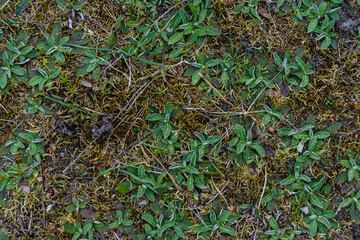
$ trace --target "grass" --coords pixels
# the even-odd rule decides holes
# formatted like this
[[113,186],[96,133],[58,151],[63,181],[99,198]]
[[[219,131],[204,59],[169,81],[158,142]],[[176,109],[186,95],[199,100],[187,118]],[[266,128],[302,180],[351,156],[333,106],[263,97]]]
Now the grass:
[[359,133],[358,28],[346,29],[346,22],[354,20],[348,12],[359,13],[359,4],[354,1],[280,1],[276,2],[205,0],[177,1],[145,1],[135,0],[99,2],[71,1],[58,0],[50,2],[21,0],[17,2],[0,0],[1,27],[0,36],[0,233],[1,239],[180,239],[358,239],[360,166]]

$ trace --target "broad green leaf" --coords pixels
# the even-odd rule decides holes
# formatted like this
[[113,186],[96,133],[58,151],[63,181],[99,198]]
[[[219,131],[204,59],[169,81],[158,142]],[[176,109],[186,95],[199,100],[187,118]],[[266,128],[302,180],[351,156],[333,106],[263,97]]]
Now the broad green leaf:
[[39,83],[46,80],[43,76],[39,75],[38,75],[34,77],[30,80],[29,84],[32,86],[38,85]]
[[25,74],[24,70],[19,66],[14,66],[12,67],[11,68],[11,72],[12,72],[17,75],[22,76]]
[[0,86],[2,89],[6,87],[8,79],[6,72],[2,72],[0,76]]
[[169,134],[170,135],[172,128],[170,123],[168,122],[167,122],[164,124],[163,133],[164,138],[168,138]]
[[142,219],[143,219],[147,222],[152,226],[155,227],[157,223],[156,218],[149,213],[145,213],[142,217]]
[[168,44],[171,45],[177,42],[182,39],[182,38],[184,34],[184,32],[178,32],[176,33],[169,38]]
[[321,50],[325,50],[326,49],[330,46],[331,42],[331,38],[328,34],[325,38],[325,39],[321,45]]
[[234,132],[241,140],[245,140],[246,138],[246,133],[244,127],[239,124],[236,124],[234,127]]
[[310,195],[310,202],[314,205],[322,209],[325,207],[323,205],[316,196],[312,195]]
[[223,211],[218,217],[218,222],[220,223],[224,222],[228,219],[230,215],[230,211]]
[[183,48],[179,48],[177,49],[176,49],[169,53],[169,57],[171,58],[175,58],[179,56],[183,50]]
[[282,62],[280,58],[276,52],[273,53],[273,57],[274,63],[278,66],[282,66]]
[[316,27],[318,23],[318,19],[316,18],[315,18],[311,20],[308,26],[307,31],[309,33],[315,30]]
[[152,114],[148,116],[147,115],[147,120],[152,121],[164,121],[164,116],[160,114],[156,113]]
[[213,36],[217,36],[221,35],[221,32],[215,29],[208,27],[200,26],[199,29],[205,30],[207,35]]
[[54,69],[50,71],[49,75],[49,79],[53,79],[57,77],[58,77],[58,76],[61,71],[61,67],[58,67],[54,68]]
[[228,234],[232,236],[235,236],[236,235],[236,231],[232,228],[227,226],[219,226],[219,228],[220,232]]
[[263,147],[257,143],[252,143],[248,146],[251,148],[257,151],[262,157],[265,156],[265,151]]
[[207,227],[203,224],[199,224],[201,225],[197,225],[194,229],[194,231],[202,233],[202,232],[206,232],[211,231],[211,228]]
[[201,77],[200,74],[201,74],[201,70],[197,70],[192,76],[192,84],[195,85],[198,83]]
[[311,222],[309,227],[310,235],[314,237],[316,235],[317,231],[317,225],[318,227],[317,220],[315,219],[313,220],[311,221],[313,222]]
[[288,185],[294,182],[295,182],[296,178],[295,180],[294,176],[290,176],[284,179],[280,182],[280,185]]
[[279,229],[278,223],[276,221],[272,216],[269,221],[269,223],[272,228],[272,229],[277,230]]

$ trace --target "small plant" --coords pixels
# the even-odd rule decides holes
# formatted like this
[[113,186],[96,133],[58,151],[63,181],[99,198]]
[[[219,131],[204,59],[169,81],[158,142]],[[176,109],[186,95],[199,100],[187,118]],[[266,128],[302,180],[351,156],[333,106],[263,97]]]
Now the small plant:
[[335,101],[332,97],[328,97],[326,101],[325,102],[326,105],[331,106],[335,103]]
[[290,240],[294,239],[296,233],[297,235],[302,233],[300,232],[302,231],[290,229],[290,231],[285,229],[281,229],[278,224],[276,220],[272,217],[269,220],[269,225],[271,226],[272,230],[265,231],[260,237],[267,238],[269,235],[270,239],[271,240],[275,240],[279,239],[284,240]]
[[127,227],[132,225],[133,224],[133,220],[129,220],[128,218],[131,213],[131,209],[127,208],[123,211],[120,211],[120,210],[116,212],[116,217],[112,223],[108,226],[112,229],[117,228],[122,232],[124,232],[124,227]]
[[16,76],[23,76],[25,73],[23,69],[19,66],[14,63],[17,58],[16,56],[10,59],[7,51],[3,51],[1,55],[1,58],[4,64],[4,66],[0,67],[0,88],[4,91],[8,83],[8,81],[16,78]]
[[283,193],[283,191],[282,189],[278,189],[278,190],[274,187],[273,186],[269,192],[267,189],[268,194],[266,194],[262,200],[262,202],[267,204],[267,208],[270,212],[271,211],[274,209],[276,201],[276,199],[281,197]]
[[72,224],[68,223],[64,225],[65,231],[66,233],[73,234],[72,240],[75,240],[81,237],[89,240],[92,240],[94,235],[94,231],[104,231],[107,229],[107,225],[102,222],[96,221],[92,219],[86,219],[83,225],[80,222],[76,221]]
[[196,169],[196,161],[197,157],[196,153],[194,151],[187,153],[183,158],[183,162],[181,163],[174,164],[168,168],[173,173],[178,173],[177,182],[180,184],[186,181],[187,188],[190,190],[194,190],[195,186],[201,189],[206,189],[207,187],[204,180],[204,176],[200,173],[200,171]]
[[346,180],[350,182],[353,180],[354,180],[358,182],[359,178],[360,168],[360,164],[358,163],[358,159],[350,157],[349,159],[344,159],[340,161],[340,164],[346,168],[347,170],[342,173],[339,178],[339,182],[343,184]]
[[320,210],[316,211],[312,208],[309,208],[309,213],[310,215],[304,218],[302,222],[309,224],[309,230],[310,234],[313,238],[319,232],[320,232],[324,234],[328,234],[328,233],[327,229],[332,228],[338,228],[338,224],[339,225],[336,221],[332,219],[335,215],[335,213],[331,210]]
[[45,34],[46,41],[43,44],[43,49],[46,53],[46,55],[54,54],[55,58],[60,62],[65,62],[65,58],[64,53],[67,52],[71,51],[72,48],[65,46],[67,43],[69,39],[69,37],[63,37],[58,40],[55,40],[57,39],[52,37],[48,34]]
[[175,148],[181,148],[181,146],[182,146],[180,142],[178,142],[178,137],[174,134],[172,134],[170,138],[171,139],[165,139],[165,138],[160,141],[162,142],[159,142],[159,148],[161,149],[168,150],[172,156],[175,152]]
[[32,98],[28,97],[27,100],[29,102],[21,107],[26,110],[31,114],[34,114],[39,111],[39,112],[44,113],[47,111],[45,107],[40,104],[42,104],[42,100],[41,99],[35,100]]
[[0,170],[0,191],[13,189],[18,185],[20,181],[23,177],[27,177],[31,175],[33,171],[29,171],[29,167],[25,164],[14,164],[10,165],[6,165],[4,169],[5,170]]
[[39,91],[40,90],[44,89],[42,88],[48,84],[52,84],[55,78],[56,79],[58,77],[61,71],[61,67],[57,67],[53,69],[50,72],[41,68],[38,68],[38,73],[39,71],[40,75],[37,75],[32,78],[29,83],[32,86],[38,86]]
[[74,211],[79,212],[79,210],[84,208],[87,206],[84,204],[79,202],[79,201],[74,195],[72,198],[72,204],[69,205],[64,209],[68,212],[72,212]]
[[12,139],[6,142],[4,146],[4,152],[7,153],[14,155],[18,153],[22,153],[21,154],[22,159],[27,160],[28,165],[29,164],[34,164],[33,160],[37,161],[35,162],[40,162],[41,160],[40,154],[46,153],[45,152],[42,144],[43,140],[39,138],[38,134],[33,132],[34,131],[30,130],[26,133],[18,130],[14,130],[14,132],[15,138]]
[[156,128],[154,129],[152,135],[155,134],[158,141],[159,141],[164,138],[165,139],[167,139],[170,135],[172,131],[175,127],[172,122],[173,121],[174,121],[177,115],[181,110],[181,108],[177,107],[177,109],[174,109],[172,103],[168,103],[165,107],[165,109],[161,115],[157,109],[153,109],[154,113],[153,113],[147,117],[147,120],[154,122],[158,123],[157,124]]
[[354,192],[350,195],[352,196],[345,199],[340,203],[339,208],[344,208],[349,206],[350,204],[349,211],[349,212],[351,216],[355,221],[357,213],[355,212],[360,212],[360,190],[356,195]]
[[215,211],[212,208],[209,215],[207,215],[203,216],[203,223],[196,226],[195,225],[194,231],[201,233],[201,237],[209,236],[211,235],[218,230],[222,233],[228,234],[229,235],[234,236],[236,235],[236,231],[232,228],[228,226],[228,220],[230,216],[230,211],[223,211],[217,216]]
[[194,149],[199,157],[199,159],[203,158],[203,157],[205,153],[208,154],[213,149],[213,145],[219,141],[221,137],[217,136],[209,136],[209,134],[205,133],[194,132],[194,133],[199,140],[195,140],[190,142],[191,149]]
[[238,14],[241,10],[243,14],[250,14],[251,17],[254,23],[259,25],[261,22],[261,20],[257,10],[258,1],[256,0],[247,0],[243,2],[242,2],[235,6],[234,12]]
[[[137,169],[133,167],[128,167],[127,170],[122,170],[120,171],[127,174],[130,176],[131,182],[137,185],[137,191],[134,195],[134,200],[138,200],[141,196],[145,195],[150,201],[155,201],[154,193],[156,194],[160,194],[160,192],[168,190],[170,186],[168,181],[164,181],[164,177],[167,173],[158,174],[160,175],[149,173],[151,172],[146,172],[144,166],[140,165]],[[116,189],[126,193],[133,189],[130,188],[130,182],[127,181],[119,185]]]
[[269,78],[270,74],[268,73],[264,74],[261,72],[261,68],[259,64],[257,67],[253,66],[248,70],[248,74],[240,79],[240,82],[245,83],[249,88],[253,88],[261,84],[270,88],[274,88],[274,85],[270,82]]
[[263,147],[257,142],[259,141],[253,141],[252,136],[251,129],[249,129],[246,134],[244,127],[237,123],[234,127],[233,132],[234,132],[236,136],[230,141],[228,150],[234,153],[232,156],[236,161],[236,165],[240,166],[242,162],[250,163],[253,162],[256,157],[256,153],[258,153],[261,157],[265,156],[265,151]]
[[264,124],[264,126],[268,125],[270,122],[272,125],[276,124],[276,120],[278,119],[280,120],[284,120],[284,118],[281,112],[277,111],[275,106],[271,106],[271,108],[267,107],[269,106],[264,105],[264,106],[266,113],[263,117],[262,120],[262,124]]
[[103,65],[107,65],[110,58],[110,55],[105,55],[101,57],[98,57],[95,52],[90,50],[86,50],[84,53],[88,58],[85,59],[82,64],[78,70],[77,74],[78,76],[82,76],[84,75],[92,72],[93,74],[94,79],[97,80],[100,78],[101,70],[101,66]]

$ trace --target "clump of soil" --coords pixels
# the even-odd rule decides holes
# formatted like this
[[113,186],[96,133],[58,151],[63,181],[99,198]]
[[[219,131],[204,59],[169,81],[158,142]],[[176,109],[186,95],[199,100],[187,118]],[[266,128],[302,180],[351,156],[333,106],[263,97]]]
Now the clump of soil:
[[343,8],[339,11],[340,19],[341,20],[336,21],[335,26],[335,30],[338,34],[340,40],[345,43],[346,48],[350,50],[352,50],[353,42],[348,42],[355,39],[354,38],[353,33],[358,31],[358,27],[360,22],[360,12],[358,9],[349,7],[343,3],[341,7]]
[[112,119],[111,117],[104,117],[100,126],[95,125],[93,126],[92,127],[92,138],[95,139],[99,138],[99,137],[105,133],[107,133],[113,130]]

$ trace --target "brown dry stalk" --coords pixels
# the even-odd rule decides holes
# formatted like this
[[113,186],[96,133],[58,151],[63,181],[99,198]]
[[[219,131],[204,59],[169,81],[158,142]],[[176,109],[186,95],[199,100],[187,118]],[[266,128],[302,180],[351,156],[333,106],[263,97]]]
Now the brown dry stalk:
[[227,100],[213,85],[201,74],[199,74],[200,77],[208,84],[209,84],[212,89],[218,93],[221,98],[233,107],[236,108],[240,109],[241,108],[237,106]]
[[[167,174],[175,186],[178,190],[179,191],[185,191],[179,186],[178,186],[173,177],[167,170],[161,162],[156,158],[152,152],[148,150],[155,160],[160,164],[163,169]],[[151,158],[146,154],[145,149],[142,144],[141,146],[140,144],[140,147],[145,156],[149,159]]]
[[170,19],[161,30],[156,37],[158,37],[164,30],[171,21],[176,15],[175,13]]

